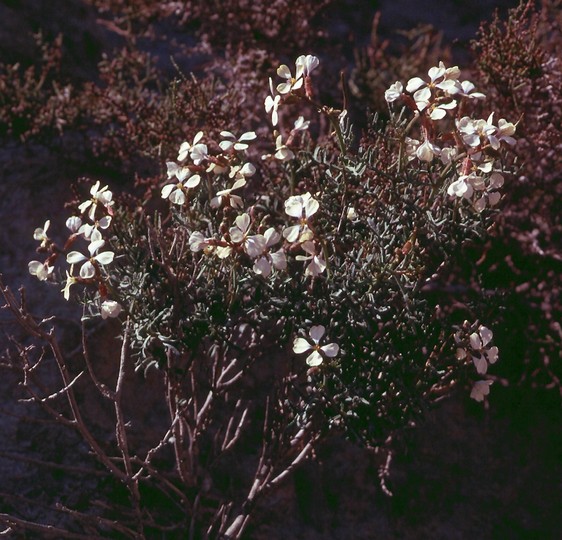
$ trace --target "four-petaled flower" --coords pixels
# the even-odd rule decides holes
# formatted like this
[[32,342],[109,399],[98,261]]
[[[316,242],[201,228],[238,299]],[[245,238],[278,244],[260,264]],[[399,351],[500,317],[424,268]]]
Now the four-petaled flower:
[[243,208],[243,202],[241,197],[232,193],[234,191],[240,189],[246,185],[246,180],[243,178],[238,178],[234,183],[231,188],[223,190],[217,192],[216,196],[212,199],[210,204],[212,208],[217,208],[221,206],[224,201],[228,201],[230,205],[234,208]]
[[322,257],[316,253],[317,250],[314,241],[306,241],[301,244],[301,248],[308,254],[307,256],[297,255],[294,259],[301,261],[310,261],[305,270],[305,275],[315,277],[321,274],[326,269],[326,263]]
[[101,253],[97,253],[105,244],[105,240],[99,240],[90,243],[88,249],[90,256],[88,257],[77,251],[71,251],[67,256],[67,262],[70,264],[84,263],[80,269],[80,277],[84,279],[94,278],[98,265],[106,265],[111,263],[114,258],[114,253],[110,251],[106,251]]
[[35,276],[41,281],[46,281],[52,273],[55,267],[49,265],[46,262],[44,263],[35,260],[28,262],[28,270],[30,274]]
[[309,336],[313,343],[303,337],[298,337],[294,340],[293,347],[293,351],[297,354],[301,354],[309,351],[313,351],[306,357],[306,362],[309,366],[314,367],[320,365],[323,361],[323,356],[330,358],[335,357],[339,351],[339,346],[335,343],[331,343],[326,345],[320,346],[320,342],[325,333],[325,327],[321,325],[310,327]]
[[308,220],[316,213],[319,208],[319,203],[308,192],[302,195],[292,196],[285,201],[285,211],[289,216],[297,218],[300,220],[299,224],[286,228],[283,232],[283,236],[290,242],[302,242],[311,239],[313,235],[308,225]]
[[203,160],[207,158],[208,149],[206,145],[200,142],[203,137],[203,132],[199,131],[195,136],[192,143],[185,141],[180,145],[177,161],[183,162],[189,154],[195,165],[199,165]]
[[246,212],[235,219],[235,226],[231,227],[229,230],[231,241],[235,244],[242,244],[245,252],[252,258],[254,259],[260,256],[264,251],[266,247],[266,240],[264,236],[260,234],[256,235],[248,235],[251,222],[250,217]]
[[249,141],[254,141],[257,137],[256,133],[252,131],[243,133],[238,139],[233,133],[227,131],[223,131],[219,134],[224,138],[226,138],[219,143],[220,148],[225,152],[231,150],[232,148],[237,151],[247,150],[249,145],[246,143]]
[[277,126],[278,122],[278,109],[280,102],[281,98],[280,94],[274,95],[273,84],[272,80],[273,79],[269,78],[269,83],[271,94],[266,97],[264,104],[266,113],[269,114],[271,113],[272,121],[272,126]]
[[194,175],[184,180],[180,179],[177,183],[165,185],[161,191],[161,195],[164,199],[168,198],[173,204],[182,205],[186,202],[186,194],[188,189],[193,188],[199,185],[201,179],[199,175]]
[[296,156],[291,149],[283,143],[281,133],[276,138],[276,149],[275,158],[281,161],[286,161],[294,158]]
[[297,90],[301,88],[304,82],[302,77],[304,68],[303,63],[296,65],[296,73],[294,78],[288,66],[284,64],[280,66],[277,70],[277,74],[282,78],[286,79],[286,82],[277,85],[277,90],[279,94],[287,94],[294,90]]
[[112,197],[112,192],[108,190],[108,186],[107,185],[100,189],[100,183],[98,180],[95,185],[90,189],[91,199],[82,203],[78,207],[81,213],[87,212],[85,211],[89,209],[88,216],[90,220],[94,221],[97,207],[100,204],[109,210],[113,204]]
[[265,247],[264,252],[261,257],[254,262],[253,269],[256,274],[266,277],[270,275],[272,268],[279,270],[283,270],[286,268],[287,264],[285,253],[282,248],[275,252],[271,252],[270,248],[277,244],[281,238],[281,236],[273,227],[267,229],[263,235],[265,242]]

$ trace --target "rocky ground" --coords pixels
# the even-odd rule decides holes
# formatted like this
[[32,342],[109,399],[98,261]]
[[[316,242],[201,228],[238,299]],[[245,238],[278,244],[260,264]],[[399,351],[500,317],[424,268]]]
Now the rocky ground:
[[[442,402],[415,427],[394,443],[394,454],[388,482],[392,497],[381,493],[377,457],[340,439],[329,440],[318,450],[317,461],[306,464],[281,488],[262,501],[245,538],[252,539],[444,539],[562,539],[562,438],[559,433],[562,420],[559,398],[546,391],[533,391],[495,385],[489,411],[460,395]],[[81,470],[89,465],[85,447],[72,435],[48,422],[31,407],[17,401],[20,395],[15,374],[3,369],[0,388],[0,513],[20,509],[27,519],[63,524],[65,519],[48,508],[59,500],[79,508],[86,506],[96,490],[96,481]],[[34,252],[33,230],[50,217],[62,221],[52,210],[62,209],[75,171],[42,148],[15,142],[0,149],[0,271],[7,286],[25,285],[31,312],[41,315],[56,313],[66,342],[73,343],[80,330],[73,321],[77,308],[62,303],[59,291],[43,286],[27,275],[27,264]],[[0,1],[0,54],[4,62],[22,61],[36,53],[29,33],[43,26],[51,35],[61,31],[72,38],[74,57],[68,68],[79,78],[87,78],[99,52],[120,43],[120,37],[97,22],[91,11],[76,1]],[[473,36],[479,21],[490,16],[492,7],[505,8],[511,2],[428,2],[382,1],[376,4],[382,13],[381,28],[384,32],[426,21],[443,30],[447,41],[459,40],[458,49]],[[367,40],[371,20],[356,6],[362,2],[346,0],[330,17],[331,32],[346,38],[353,32],[358,40]],[[7,336],[17,331],[4,312],[0,316],[1,349],[7,348]],[[33,460],[42,460],[74,467],[74,474],[62,474],[60,467],[42,468]]]

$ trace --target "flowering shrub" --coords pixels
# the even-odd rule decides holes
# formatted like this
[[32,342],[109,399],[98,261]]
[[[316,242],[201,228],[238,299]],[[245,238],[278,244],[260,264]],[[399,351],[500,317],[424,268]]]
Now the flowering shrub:
[[[122,521],[121,531],[134,538],[164,526],[235,538],[242,534],[255,498],[278,483],[313,450],[315,443],[331,428],[376,449],[396,430],[413,421],[423,407],[460,386],[479,402],[489,393],[488,367],[498,359],[498,348],[491,345],[492,331],[476,322],[459,327],[454,315],[429,295],[433,281],[448,271],[448,254],[487,234],[494,206],[500,203],[505,174],[504,157],[515,142],[516,125],[491,113],[486,119],[471,117],[472,105],[486,98],[470,81],[461,79],[461,69],[440,63],[429,70],[426,77],[394,82],[385,93],[390,119],[386,124],[374,117],[362,139],[356,143],[346,110],[336,110],[316,101],[315,55],[300,55],[293,69],[279,65],[277,83],[270,77],[263,117],[272,127],[255,126],[250,132],[227,124],[212,132],[200,130],[179,143],[151,205],[129,207],[98,181],[65,223],[70,233],[62,247],[52,240],[48,221],[33,233],[45,260],[29,262],[29,272],[42,281],[58,283],[65,299],[77,298],[84,304],[84,321],[97,317],[120,320],[122,350],[117,387],[110,392],[86,357],[88,371],[101,396],[115,404],[117,438],[113,449],[103,450],[82,421],[74,399],[70,375],[52,334],[23,316],[7,290],[4,299],[31,334],[47,342],[59,365],[75,426],[99,459],[129,490],[136,518]],[[169,422],[148,449],[132,448],[120,399],[130,352],[137,372],[157,373],[164,385],[161,397],[169,412]],[[213,483],[214,469],[254,431],[263,415],[262,450],[245,500],[235,503]],[[145,513],[141,488],[146,483],[176,503],[159,523]],[[171,448],[174,457],[172,469],[165,458]],[[207,500],[212,490],[219,504]]]

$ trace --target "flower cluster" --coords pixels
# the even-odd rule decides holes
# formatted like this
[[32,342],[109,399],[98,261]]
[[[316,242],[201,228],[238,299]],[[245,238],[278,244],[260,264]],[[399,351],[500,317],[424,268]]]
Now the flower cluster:
[[[493,332],[485,326],[481,325],[473,329],[466,320],[463,328],[455,333],[454,338],[457,346],[456,353],[457,359],[463,361],[471,361],[474,365],[476,370],[479,375],[486,375],[489,365],[494,364],[498,360],[499,354],[498,346],[491,345],[493,337]],[[482,401],[489,392],[489,387],[493,381],[486,380],[475,382],[470,396],[477,401]]]
[[[42,243],[37,250],[50,252],[46,262],[32,261],[28,264],[29,272],[40,280],[45,281],[53,277],[54,263],[61,253],[66,253],[66,262],[71,266],[66,272],[66,280],[62,291],[65,299],[69,301],[71,287],[78,283],[96,286],[100,303],[100,313],[102,318],[117,317],[122,310],[122,306],[116,301],[108,298],[107,291],[107,275],[104,268],[113,262],[115,255],[113,251],[106,249],[107,242],[102,233],[109,228],[112,221],[114,201],[112,193],[107,186],[101,187],[99,180],[90,188],[90,198],[78,206],[78,215],[71,216],[65,222],[70,235],[62,250],[46,235],[51,223],[48,219],[42,228],[37,228],[34,233],[34,238]],[[80,251],[76,250],[66,251],[80,239],[85,242],[85,250]],[[78,274],[75,274],[75,268],[79,268]]]
[[439,158],[444,166],[454,166],[455,176],[446,189],[450,196],[471,201],[477,213],[498,203],[501,196],[498,190],[504,183],[500,162],[495,154],[503,144],[513,146],[516,142],[513,136],[517,126],[501,118],[495,126],[493,122],[494,112],[486,119],[474,119],[463,114],[467,102],[485,99],[485,95],[476,91],[473,83],[467,80],[460,80],[460,69],[456,66],[448,68],[441,62],[428,71],[428,81],[418,77],[410,79],[405,88],[399,80],[391,85],[385,93],[385,99],[390,104],[401,103],[414,113],[414,121],[410,123],[409,129],[419,122],[421,139],[412,138],[407,133],[404,139],[405,153],[410,160],[417,159],[421,162],[430,163]]

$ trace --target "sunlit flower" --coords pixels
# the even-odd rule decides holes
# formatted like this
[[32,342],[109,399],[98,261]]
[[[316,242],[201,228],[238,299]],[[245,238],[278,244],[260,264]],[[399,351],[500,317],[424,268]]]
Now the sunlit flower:
[[73,274],[74,265],[71,265],[70,270],[66,270],[66,282],[64,287],[62,290],[64,299],[68,301],[70,297],[70,287],[74,284],[78,282],[78,278],[77,278],[71,274]]
[[113,300],[106,300],[101,303],[100,313],[103,319],[112,318],[116,318],[123,310],[122,306],[117,302]]
[[319,60],[316,56],[312,55],[302,55],[297,58],[295,63],[297,68],[297,78],[299,73],[299,67],[301,70],[302,76],[306,77],[310,76],[310,73],[319,66]]
[[291,159],[295,157],[293,151],[284,144],[282,140],[282,136],[283,135],[279,134],[276,139],[276,149],[275,158],[281,161],[286,161]]
[[49,244],[50,240],[47,234],[50,224],[50,220],[46,220],[43,227],[36,228],[34,231],[33,238],[36,240],[41,242],[40,248],[45,248]]
[[459,83],[457,87],[457,94],[472,99],[485,99],[486,96],[482,93],[478,92],[474,92],[475,86],[472,82],[466,80]]
[[488,136],[491,146],[495,149],[499,149],[501,141],[503,141],[511,146],[515,145],[516,141],[512,136],[515,132],[516,128],[514,124],[508,122],[504,119],[500,119],[496,131]]
[[319,276],[326,268],[326,264],[321,255],[317,255],[316,251],[317,251],[315,243],[312,241],[306,241],[301,244],[301,248],[308,254],[307,256],[297,255],[294,259],[301,261],[310,261],[305,270],[305,275],[315,277]]
[[499,354],[498,347],[490,345],[494,335],[490,329],[482,325],[480,325],[477,331],[473,332],[468,337],[468,344],[461,337],[460,332],[455,335],[455,339],[458,344],[456,355],[458,359],[463,359],[467,358],[473,362],[477,372],[482,375],[486,373],[488,368],[488,364],[493,364],[498,360]]
[[264,104],[266,113],[269,114],[271,113],[272,121],[273,126],[277,126],[278,122],[278,108],[280,103],[281,97],[280,95],[274,95],[273,85],[271,77],[269,78],[269,82],[271,93],[273,95],[268,95],[265,100]]
[[472,388],[470,395],[471,398],[481,403],[484,400],[485,396],[489,395],[490,391],[490,387],[494,381],[488,380],[481,380],[475,382]]
[[320,365],[323,361],[325,356],[329,358],[335,357],[339,352],[339,346],[335,343],[331,343],[326,345],[320,346],[320,342],[325,333],[325,327],[321,325],[312,326],[309,333],[310,341],[301,337],[297,337],[294,341],[293,346],[293,350],[296,354],[300,354],[312,351],[307,357],[306,360],[307,365],[314,367]]
[[179,205],[183,205],[187,199],[186,195],[188,190],[199,185],[201,179],[199,175],[193,175],[186,180],[171,184],[166,185],[162,188],[161,193],[162,198],[166,199],[167,198],[173,203]]
[[457,103],[454,99],[449,102],[445,103],[441,103],[437,105],[432,105],[429,110],[431,111],[429,116],[433,120],[437,120],[441,119],[445,117],[447,111],[456,108]]
[[427,162],[431,162],[434,158],[434,156],[439,155],[440,149],[435,145],[426,139],[416,150],[415,153],[419,160]]
[[402,96],[404,90],[403,85],[400,81],[397,81],[391,85],[385,92],[385,99],[388,103],[392,103],[398,99]]
[[295,133],[299,131],[303,131],[307,130],[310,124],[309,120],[305,121],[303,116],[299,116],[295,122],[294,121],[294,126],[292,130],[291,129],[291,133]]
[[54,266],[49,266],[46,262],[44,263],[35,260],[28,262],[28,270],[30,274],[35,276],[41,281],[46,281],[52,273],[54,269]]
[[228,131],[223,131],[219,134],[224,138],[226,138],[219,143],[220,148],[225,152],[233,148],[238,151],[246,150],[249,146],[246,142],[255,140],[257,137],[256,133],[252,131],[243,133],[237,140],[236,136],[234,134]]
[[86,223],[81,225],[77,232],[83,235],[85,239],[89,240],[90,242],[102,240],[102,235],[100,229],[105,230],[110,226],[112,220],[111,216],[105,216],[100,219],[95,221],[94,224],[88,224]]
[[198,165],[208,157],[208,149],[206,145],[200,142],[203,137],[203,132],[199,131],[195,136],[192,143],[185,141],[180,145],[177,161],[184,162],[188,155],[189,155],[195,165]]
[[254,272],[265,277],[269,276],[273,268],[280,270],[286,269],[287,263],[285,253],[282,248],[275,252],[271,252],[270,249],[280,241],[281,235],[273,228],[269,228],[264,232],[265,244],[264,252],[261,257],[255,260],[253,267]]
[[256,235],[248,235],[251,222],[250,217],[246,212],[235,219],[235,225],[229,229],[231,241],[236,244],[242,244],[244,250],[250,257],[254,259],[262,254],[266,247],[266,240],[264,236],[260,234]]
[[166,162],[167,170],[167,179],[174,177],[183,182],[187,177],[191,175],[191,171],[188,167],[180,165],[174,162]]
[[88,247],[89,255],[91,256],[88,257],[77,251],[71,251],[67,256],[67,262],[70,264],[74,264],[83,263],[79,273],[80,273],[80,277],[86,279],[93,278],[99,265],[106,265],[111,263],[114,258],[114,252],[108,251],[98,253],[99,249],[105,245],[105,240],[99,240],[90,243]]
[[190,250],[194,252],[200,251],[206,248],[209,244],[209,239],[204,236],[201,232],[197,231],[192,232],[189,238],[189,242]]
[[308,220],[319,210],[319,203],[308,192],[302,195],[292,196],[285,201],[285,211],[289,216],[297,218],[300,220],[299,224],[288,227],[283,231],[283,236],[290,242],[296,242],[297,240],[301,242],[311,239],[313,235],[308,225]]
[[98,205],[101,205],[105,207],[109,210],[113,204],[112,197],[112,192],[108,190],[108,186],[107,185],[100,189],[100,183],[98,180],[95,185],[90,189],[91,199],[82,203],[78,207],[81,213],[87,212],[85,211],[89,209],[88,216],[90,220],[94,221],[95,217],[95,213]]
[[70,231],[72,234],[77,233],[80,228],[82,224],[82,221],[80,217],[76,216],[70,216],[66,221],[66,226]]
[[469,199],[472,197],[474,191],[472,186],[470,182],[468,181],[469,177],[468,175],[460,175],[458,179],[448,186],[447,193],[452,196]]
[[212,208],[217,208],[221,206],[227,201],[233,208],[243,208],[243,201],[241,197],[232,193],[234,191],[240,189],[246,185],[246,181],[244,178],[240,178],[235,181],[231,188],[223,190],[217,192],[216,196],[212,199],[210,204]]

